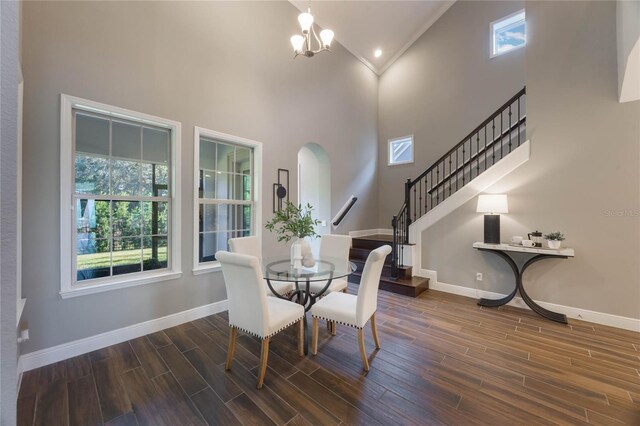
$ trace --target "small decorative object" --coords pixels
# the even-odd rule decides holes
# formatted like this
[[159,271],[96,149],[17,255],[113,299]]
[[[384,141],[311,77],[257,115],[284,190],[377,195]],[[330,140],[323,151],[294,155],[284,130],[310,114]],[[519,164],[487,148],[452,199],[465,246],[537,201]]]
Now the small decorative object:
[[[289,184],[289,171],[286,169],[280,169],[279,167],[278,172],[278,182],[273,184],[273,210],[274,214],[277,211],[282,210],[283,202],[289,202],[288,192]],[[284,182],[286,178],[286,186]]]
[[521,245],[522,245],[523,237],[521,236],[513,236],[511,239],[512,244]]
[[528,234],[528,239],[532,240],[534,242],[534,246],[537,247],[542,247],[543,235],[541,231],[536,230]]
[[295,238],[291,248],[291,263],[294,268],[307,267],[311,267],[315,265],[310,245],[305,238],[309,237],[313,238],[318,236],[315,231],[315,226],[320,224],[320,221],[312,218],[311,213],[313,208],[309,203],[304,207],[287,202],[283,209],[275,212],[274,217],[264,225],[266,229],[277,234],[277,240],[280,242],[288,242]]
[[508,213],[508,207],[507,196],[503,194],[483,194],[478,196],[477,211],[479,213],[487,213],[484,217],[484,242],[488,244],[500,244],[500,213]]
[[562,233],[558,231],[559,232],[554,232],[544,235],[544,238],[547,239],[548,247],[551,249],[560,249],[562,241],[565,240],[565,235]]

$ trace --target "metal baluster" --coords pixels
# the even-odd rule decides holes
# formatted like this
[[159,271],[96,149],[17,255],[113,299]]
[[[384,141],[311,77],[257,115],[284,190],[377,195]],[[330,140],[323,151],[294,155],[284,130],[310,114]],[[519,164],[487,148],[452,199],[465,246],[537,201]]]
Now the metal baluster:
[[451,191],[452,167],[452,157],[450,153],[449,158],[449,167],[448,182],[449,192],[449,196],[451,195]]
[[[462,186],[466,185],[465,184],[465,164],[466,166],[465,159],[465,145],[463,142],[463,149],[462,154],[463,158],[462,171]],[[471,144],[471,138],[469,141],[470,141]],[[471,152],[471,147],[470,150]],[[466,144],[466,141],[465,142]]]
[[500,159],[504,158],[503,157],[503,111],[501,111],[500,114],[501,119],[500,134]]
[[518,126],[517,124],[518,132],[518,146],[520,146],[520,122],[521,124],[520,99],[523,97],[519,97],[517,101],[518,103]]
[[492,165],[496,164],[495,163],[495,116],[492,120]]
[[436,171],[436,207],[439,203],[439,191],[440,181],[439,177],[440,171],[440,162],[437,166]]
[[459,166],[458,159],[458,154],[459,148],[457,148],[456,151],[456,169],[455,167],[456,173],[456,193],[458,189],[458,170]]
[[421,218],[422,214],[422,179],[420,179],[419,184],[419,198],[420,202],[419,207],[419,213]]
[[480,174],[479,169],[480,171],[479,162],[480,157],[479,146],[479,138],[480,132],[477,133],[476,146],[476,166],[477,172],[476,177]]
[[416,185],[413,185],[413,220],[417,219],[416,200]]
[[484,154],[485,160],[484,167],[483,171],[486,171],[487,167],[487,138],[487,129],[485,125],[484,130]]
[[428,210],[428,205],[427,207],[428,201],[427,203],[428,197],[427,198],[428,192],[428,175],[425,174],[424,180],[425,180],[424,206],[424,213],[426,214]]
[[509,149],[509,153],[511,152],[512,146],[512,140],[511,142],[512,136],[512,104],[510,104],[509,107],[509,145],[508,143]]

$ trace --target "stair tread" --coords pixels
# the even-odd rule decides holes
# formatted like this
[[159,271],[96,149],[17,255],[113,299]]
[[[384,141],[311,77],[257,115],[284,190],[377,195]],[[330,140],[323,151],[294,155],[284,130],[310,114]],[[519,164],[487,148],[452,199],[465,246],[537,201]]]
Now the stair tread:
[[369,240],[385,242],[393,242],[393,237],[392,235],[380,234],[372,234],[374,235],[361,236],[357,237],[353,237],[353,239],[365,240]]

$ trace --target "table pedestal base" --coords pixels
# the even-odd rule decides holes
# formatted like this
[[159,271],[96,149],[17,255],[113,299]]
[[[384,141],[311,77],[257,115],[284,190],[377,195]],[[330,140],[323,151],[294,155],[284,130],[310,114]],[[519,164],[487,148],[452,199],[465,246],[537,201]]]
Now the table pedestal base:
[[488,307],[496,307],[504,305],[513,299],[518,291],[525,303],[535,312],[543,317],[556,322],[567,324],[567,320],[566,315],[548,310],[542,307],[533,301],[526,292],[523,285],[523,275],[526,269],[532,264],[540,260],[550,258],[568,258],[565,256],[538,254],[530,258],[519,268],[511,256],[504,251],[480,248],[478,250],[494,253],[505,260],[513,270],[515,278],[515,287],[511,293],[505,297],[500,299],[487,299],[483,298],[478,300],[478,305]]

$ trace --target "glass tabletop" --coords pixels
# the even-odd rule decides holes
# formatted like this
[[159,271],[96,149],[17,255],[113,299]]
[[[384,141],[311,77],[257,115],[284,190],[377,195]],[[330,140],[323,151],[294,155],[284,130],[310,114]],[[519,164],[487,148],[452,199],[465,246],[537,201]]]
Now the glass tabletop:
[[330,279],[342,278],[347,276],[356,270],[355,264],[351,262],[345,263],[344,259],[323,256],[319,258],[315,258],[315,265],[312,267],[303,267],[296,270],[291,264],[290,258],[278,257],[280,258],[263,258],[263,278],[276,281],[288,281],[292,282],[299,281],[324,281]]

